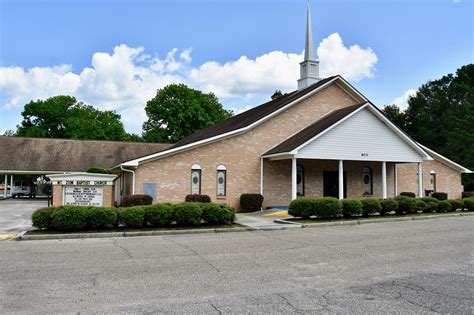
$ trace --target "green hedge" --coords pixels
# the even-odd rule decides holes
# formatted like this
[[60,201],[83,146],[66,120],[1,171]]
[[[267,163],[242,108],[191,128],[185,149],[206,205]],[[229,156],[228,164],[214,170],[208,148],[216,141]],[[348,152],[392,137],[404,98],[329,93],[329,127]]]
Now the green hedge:
[[387,214],[393,211],[396,212],[398,211],[399,205],[397,201],[393,199],[386,199],[381,201],[381,205],[382,209],[381,208],[380,214],[383,215]]
[[50,227],[51,219],[51,213],[54,208],[40,208],[35,211],[32,215],[32,225],[35,227],[40,228],[38,229],[48,228]]
[[416,194],[412,192],[401,192],[400,195],[401,196],[409,197],[414,198],[416,197]]
[[65,206],[63,207],[55,208],[51,211],[50,218],[50,225],[52,229],[59,230],[73,230],[82,229],[86,228],[87,224],[87,213],[88,207],[82,208],[78,206]]
[[203,214],[202,208],[199,203],[180,203],[174,205],[173,208],[174,216],[175,220],[178,225],[190,226],[196,226],[201,224],[202,216],[202,212]]
[[117,223],[117,212],[115,208],[90,207],[87,207],[86,214],[86,227],[94,229],[99,228],[97,229],[111,228],[115,227]]
[[464,206],[464,203],[462,199],[453,199],[448,201],[451,205],[451,211],[462,210],[463,210]]
[[293,216],[295,217],[299,217],[307,219],[308,218],[314,214],[313,211],[313,204],[314,198],[302,197],[294,200],[290,203],[288,213]]
[[249,212],[260,211],[262,208],[262,206],[264,198],[261,194],[255,194],[245,193],[247,194],[242,194],[240,198],[240,210],[243,212]]
[[129,227],[140,227],[144,226],[145,222],[145,211],[144,207],[140,206],[136,206],[134,207],[120,208],[118,211],[118,224],[122,226]]
[[202,219],[208,224],[228,224],[233,222],[235,218],[235,209],[229,206],[222,204],[207,203],[202,205],[201,204],[202,214]]
[[399,204],[398,210],[396,212],[397,214],[408,213],[412,213],[416,212],[416,199],[411,197],[403,196],[398,196],[394,198]]
[[447,212],[451,212],[452,211],[451,202],[450,204],[447,200],[443,200],[438,203],[438,208],[437,212],[443,212],[443,213]]
[[366,216],[377,213],[381,213],[379,212],[382,211],[382,207],[380,201],[376,199],[363,199],[362,201],[361,199],[363,211],[363,215]]
[[121,207],[131,207],[138,206],[151,205],[153,202],[153,197],[149,195],[137,194],[135,195],[131,195],[125,196],[122,198]]
[[464,198],[462,199],[464,204],[464,208],[468,211],[474,211],[474,197],[470,197],[468,198]]
[[144,206],[145,212],[145,224],[156,227],[161,226],[167,226],[171,224],[174,220],[174,213],[173,208],[171,204],[157,204],[145,207]]
[[420,199],[416,199],[415,202],[416,207],[415,212],[420,211],[425,212],[427,208],[427,203],[424,201]]
[[431,194],[431,198],[432,197],[440,201],[444,200],[448,200],[448,194],[443,192],[434,192]]
[[435,198],[431,197],[423,197],[419,198],[419,199],[424,201],[426,204],[427,205],[424,211],[422,212],[428,213],[437,211],[438,209],[439,200]]
[[340,202],[342,202],[342,213],[344,217],[349,217],[358,216],[362,214],[362,204],[360,200],[350,199],[344,199]]

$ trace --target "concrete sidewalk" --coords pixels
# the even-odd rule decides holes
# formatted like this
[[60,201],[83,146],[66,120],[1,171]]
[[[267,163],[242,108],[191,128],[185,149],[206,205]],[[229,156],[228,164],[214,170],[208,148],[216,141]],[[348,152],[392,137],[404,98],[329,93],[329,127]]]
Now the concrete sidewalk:
[[236,213],[236,223],[252,228],[257,229],[266,230],[281,229],[300,228],[303,227],[299,224],[283,224],[274,222],[275,219],[283,219],[292,218],[288,214],[280,215],[272,215],[281,212],[281,209],[269,209],[271,210],[266,210],[249,213]]

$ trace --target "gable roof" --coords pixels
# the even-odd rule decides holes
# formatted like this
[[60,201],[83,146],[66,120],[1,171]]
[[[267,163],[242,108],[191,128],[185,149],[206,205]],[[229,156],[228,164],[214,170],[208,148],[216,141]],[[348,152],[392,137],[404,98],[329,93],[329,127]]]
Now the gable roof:
[[402,130],[391,122],[376,106],[369,102],[363,103],[344,108],[331,112],[306,128],[297,133],[268,151],[261,156],[268,157],[276,155],[293,154],[297,151],[311,142],[327,131],[328,131],[352,116],[361,109],[366,108],[384,123],[404,141],[427,160],[431,160],[432,158],[424,149]]
[[134,167],[142,163],[174,154],[178,152],[224,139],[247,131],[255,127],[297,103],[314,94],[334,83],[355,99],[359,101],[367,101],[367,99],[353,87],[343,78],[337,75],[322,80],[304,89],[295,91],[251,109],[221,122],[196,132],[174,144],[173,146],[166,150],[131,160],[116,165],[117,168],[121,165]]
[[168,148],[171,144],[130,142],[110,141],[84,140],[41,138],[13,137],[0,136],[0,151],[2,155],[0,159],[0,173],[41,173],[86,171],[89,167],[94,166],[109,168],[124,160],[132,159],[146,154],[150,154]]
[[362,103],[347,107],[331,112],[317,121],[289,138],[263,154],[263,156],[289,152],[297,148],[319,134],[345,117],[367,103]]

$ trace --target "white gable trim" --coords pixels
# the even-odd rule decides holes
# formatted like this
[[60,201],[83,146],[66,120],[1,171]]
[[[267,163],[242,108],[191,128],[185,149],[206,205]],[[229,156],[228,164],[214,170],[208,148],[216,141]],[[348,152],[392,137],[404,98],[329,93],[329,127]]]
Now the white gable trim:
[[473,171],[468,169],[440,154],[419,143],[417,143],[417,144],[430,154],[434,159],[444,164],[461,172],[462,173],[473,173]]
[[[409,137],[380,112],[374,105],[368,102],[362,106],[345,117],[323,131],[317,135],[313,137],[301,145],[289,152],[278,153],[278,155],[284,156],[285,155],[291,155],[293,156],[298,155],[298,151],[300,150],[334,128],[356,114],[360,111],[364,109],[368,109],[372,113],[384,123],[393,131],[405,142],[411,147],[419,154],[420,154],[423,160],[432,160],[432,157],[427,153],[414,141]],[[263,156],[266,158],[274,157],[273,155]]]
[[175,148],[166,150],[139,158],[121,163],[112,168],[116,168],[121,166],[136,167],[142,163],[172,155],[182,151],[225,139],[248,131],[277,115],[298,103],[308,98],[337,81],[338,81],[347,86],[347,88],[365,101],[368,101],[363,95],[358,92],[339,75],[317,88],[303,95],[299,98],[253,123],[245,127],[212,137]]

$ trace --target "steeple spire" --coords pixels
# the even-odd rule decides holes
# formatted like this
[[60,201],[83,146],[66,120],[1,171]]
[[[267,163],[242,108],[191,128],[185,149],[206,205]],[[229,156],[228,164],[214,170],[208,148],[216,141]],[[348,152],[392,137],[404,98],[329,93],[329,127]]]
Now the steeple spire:
[[310,9],[310,4],[309,0],[308,1],[307,10],[306,33],[305,44],[304,61],[300,63],[300,78],[298,81],[298,90],[305,88],[321,80],[319,76],[319,61],[316,61],[314,57],[313,46],[313,42],[311,22]]
[[311,23],[310,8],[310,4],[309,0],[308,0],[307,9],[306,33],[305,50],[304,61],[313,60],[314,60],[313,45],[312,30]]

